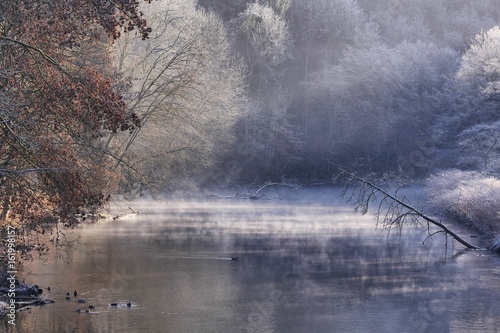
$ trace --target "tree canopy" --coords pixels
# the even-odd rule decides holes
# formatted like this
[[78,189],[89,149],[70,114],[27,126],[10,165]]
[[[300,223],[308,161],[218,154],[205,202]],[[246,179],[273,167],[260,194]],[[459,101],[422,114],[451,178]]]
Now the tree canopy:
[[75,212],[99,209],[109,198],[113,175],[110,166],[110,154],[102,145],[103,139],[111,133],[131,131],[139,125],[136,115],[128,111],[113,79],[108,48],[110,43],[124,31],[135,30],[145,39],[151,31],[138,10],[138,3],[132,0],[112,1],[34,1],[20,0],[0,2],[0,200],[2,204],[1,225],[22,223],[24,230],[43,228],[41,222],[60,219],[71,224]]

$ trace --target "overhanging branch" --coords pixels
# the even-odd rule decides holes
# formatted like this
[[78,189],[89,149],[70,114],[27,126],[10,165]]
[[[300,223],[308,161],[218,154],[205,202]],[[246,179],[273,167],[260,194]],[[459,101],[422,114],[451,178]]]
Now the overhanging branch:
[[63,72],[66,73],[65,71],[58,62],[48,55],[46,54],[40,49],[29,44],[10,38],[4,36],[0,36],[0,40],[2,40],[8,42],[17,44],[25,48],[36,52],[37,53],[44,59],[48,62],[56,67]]
[[[358,176],[356,174],[347,171],[341,168],[340,171],[355,180],[373,189],[373,191],[381,193],[384,197],[384,199],[388,199],[393,202],[405,208],[414,215],[421,218],[430,223],[440,228],[444,233],[448,234],[464,246],[469,249],[479,249],[481,248],[471,244],[462,238],[457,234],[444,225],[440,222],[428,216],[416,208],[384,190],[380,187],[376,185],[368,180]],[[368,205],[368,202],[365,204]]]

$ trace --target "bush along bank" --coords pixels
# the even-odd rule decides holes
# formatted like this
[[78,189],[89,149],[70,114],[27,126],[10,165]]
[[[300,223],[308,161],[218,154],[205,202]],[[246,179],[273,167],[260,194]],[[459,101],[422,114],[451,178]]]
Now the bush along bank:
[[431,201],[435,203],[440,210],[460,221],[465,222],[468,226],[473,228],[478,231],[491,250],[500,253],[500,179],[489,174],[472,171],[464,171],[454,169],[442,171],[431,176],[427,180],[426,185]]

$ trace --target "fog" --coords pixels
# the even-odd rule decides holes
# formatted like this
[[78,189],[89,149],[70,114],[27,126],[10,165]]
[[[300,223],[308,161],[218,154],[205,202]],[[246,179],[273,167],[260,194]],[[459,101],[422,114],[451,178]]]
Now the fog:
[[[498,144],[481,138],[496,127],[497,90],[498,56],[500,37],[497,26],[500,16],[497,4],[492,0],[478,2],[442,0],[437,1],[289,0],[251,1],[174,1],[154,3],[144,7],[145,16],[152,26],[154,39],[119,42],[118,59],[124,74],[134,77],[131,95],[136,112],[143,115],[143,125],[129,141],[126,159],[146,176],[141,182],[161,189],[194,185],[206,185],[286,179],[310,180],[330,178],[339,166],[357,166],[361,172],[393,172],[402,176],[423,178],[442,169],[457,168],[490,172],[498,172]],[[152,51],[145,59],[141,52],[130,58],[123,45],[132,50],[139,48]],[[142,62],[146,77],[138,71],[137,60]],[[156,88],[146,92],[142,90],[147,83]],[[139,181],[130,175],[129,184]]]
[[[500,171],[500,120],[497,113],[500,103],[500,45],[499,10],[495,0],[477,2],[444,0],[434,1],[366,1],[346,0],[190,1],[172,0],[140,5],[152,31],[147,40],[130,31],[116,41],[113,51],[118,72],[127,82],[126,99],[129,110],[137,115],[141,126],[114,138],[121,161],[121,192],[132,196],[145,192],[180,197],[197,192],[199,197],[236,198],[279,198],[279,187],[331,183],[333,177],[343,169],[384,182],[389,186],[414,181],[422,183],[437,212],[471,223],[486,236],[488,245],[496,244],[500,229],[495,209],[500,203],[498,175]],[[276,192],[263,197],[258,188],[276,183]],[[268,222],[274,229],[277,223]]]
[[[134,201],[131,208],[140,213],[117,220],[102,221],[68,233],[67,237],[80,239],[76,248],[70,248],[52,261],[27,263],[28,280],[34,280],[44,288],[51,286],[50,297],[57,303],[18,313],[18,322],[31,331],[47,330],[100,332],[104,330],[163,331],[167,328],[175,332],[294,332],[355,331],[359,332],[418,331],[441,332],[494,332],[499,323],[496,299],[499,293],[497,269],[499,258],[485,251],[475,252],[444,244],[444,240],[439,234],[422,246],[426,233],[412,227],[389,235],[375,228],[372,217],[355,214],[350,206],[293,198],[294,192],[280,200],[206,200]],[[83,305],[76,303],[76,299],[65,300],[66,291],[75,289],[93,308],[86,314]],[[130,202],[117,203],[122,212],[129,211]],[[337,198],[337,190],[321,191],[323,199],[328,194]],[[132,306],[109,307],[114,301],[123,304],[131,301]],[[316,190],[302,189],[303,199],[313,194]],[[239,261],[227,259],[239,256]],[[80,306],[83,313],[74,312]],[[11,327],[5,332],[15,332]]]

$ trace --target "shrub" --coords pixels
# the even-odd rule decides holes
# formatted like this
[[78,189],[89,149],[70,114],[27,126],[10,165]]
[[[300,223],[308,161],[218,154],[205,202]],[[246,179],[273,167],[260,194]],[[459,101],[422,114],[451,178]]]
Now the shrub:
[[442,210],[460,219],[465,221],[488,237],[491,241],[496,238],[498,239],[500,234],[500,179],[487,174],[471,171],[464,171],[454,169],[442,171],[429,177],[426,183],[426,187],[429,191],[430,199]]

